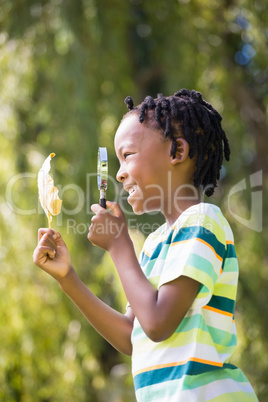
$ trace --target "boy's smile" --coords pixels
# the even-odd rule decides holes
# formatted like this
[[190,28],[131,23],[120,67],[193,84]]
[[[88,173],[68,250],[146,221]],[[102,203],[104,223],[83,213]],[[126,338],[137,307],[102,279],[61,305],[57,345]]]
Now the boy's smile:
[[123,184],[124,188],[129,194],[128,201],[136,214],[157,210],[164,212],[165,192],[167,185],[167,175],[171,167],[169,154],[170,154],[171,141],[161,137],[161,133],[148,127],[144,124],[140,123],[137,116],[133,114],[123,120],[118,129],[115,138],[115,150],[120,163],[120,168],[117,174],[117,180]]

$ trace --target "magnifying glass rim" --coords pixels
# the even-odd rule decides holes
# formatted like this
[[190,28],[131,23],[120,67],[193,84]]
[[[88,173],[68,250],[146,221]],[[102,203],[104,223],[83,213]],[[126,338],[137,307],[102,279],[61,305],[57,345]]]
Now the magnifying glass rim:
[[[108,170],[108,161],[107,148],[105,147],[99,147],[98,150],[98,156],[97,173],[97,177],[98,187],[99,191],[101,188],[107,189],[107,173],[105,173],[106,179],[104,180],[102,173],[101,165],[104,161],[106,164]],[[103,184],[103,181],[105,181],[105,184]]]

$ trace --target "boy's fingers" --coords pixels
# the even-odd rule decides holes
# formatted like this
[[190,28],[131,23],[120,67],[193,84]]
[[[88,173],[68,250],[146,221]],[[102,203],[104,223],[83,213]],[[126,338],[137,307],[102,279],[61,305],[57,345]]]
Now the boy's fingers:
[[116,202],[107,201],[106,204],[108,208],[112,210],[113,214],[118,217],[124,217],[124,214],[118,203]]
[[52,249],[51,247],[45,246],[40,246],[36,248],[33,255],[34,262],[36,263],[40,262],[41,259],[45,257],[52,259],[54,258],[56,254],[56,250]]
[[45,233],[40,240],[39,243],[40,246],[47,246],[53,248],[51,249],[56,249],[57,247],[57,243],[56,241],[51,234],[47,233]]
[[59,232],[54,231],[54,232],[53,236],[52,236],[55,241],[56,241],[57,245],[62,246],[66,246],[64,241],[61,236]]
[[[122,210],[117,202],[106,201],[106,204],[108,208],[112,211],[113,215],[117,216],[118,217],[124,217],[124,214]],[[91,210],[96,214],[99,213],[103,213],[107,212],[107,210],[103,208],[98,204],[94,204],[91,206]]]
[[45,228],[40,228],[38,231],[38,241],[40,241],[44,234],[47,234],[53,236],[55,232],[53,229]]
[[54,229],[42,228],[38,230],[38,242],[39,242],[43,239],[50,242],[51,244],[56,245],[61,245],[61,246],[65,245],[65,244],[59,232],[56,232]]

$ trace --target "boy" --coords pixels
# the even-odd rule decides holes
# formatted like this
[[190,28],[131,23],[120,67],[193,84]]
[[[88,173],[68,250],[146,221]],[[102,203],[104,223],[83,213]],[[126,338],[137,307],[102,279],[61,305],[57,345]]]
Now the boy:
[[[126,220],[121,209],[117,203],[106,202],[110,212],[97,205],[91,206],[94,213],[88,235],[90,241],[109,252],[113,260],[129,303],[124,316],[103,303],[81,282],[72,266],[68,251],[59,233],[48,229],[39,229],[39,243],[34,253],[34,262],[57,279],[61,288],[74,302],[99,333],[121,352],[132,356],[132,367],[137,401],[216,401],[237,402],[257,401],[254,391],[241,371],[228,363],[236,345],[236,332],[233,318],[238,276],[238,268],[231,229],[219,209],[213,205],[200,202],[202,190],[208,196],[212,195],[218,179],[223,157],[229,160],[230,151],[228,141],[221,127],[221,117],[211,105],[204,101],[200,93],[183,89],[167,99],[160,94],[157,99],[146,97],[143,103],[134,109],[131,97],[125,98],[129,111],[124,117],[115,135],[115,150],[120,163],[117,179],[129,194],[128,201],[136,214],[160,210],[167,222],[147,238],[138,263],[128,231]],[[109,227],[114,228],[118,226],[117,237],[109,233]],[[99,228],[108,228],[105,233]]]

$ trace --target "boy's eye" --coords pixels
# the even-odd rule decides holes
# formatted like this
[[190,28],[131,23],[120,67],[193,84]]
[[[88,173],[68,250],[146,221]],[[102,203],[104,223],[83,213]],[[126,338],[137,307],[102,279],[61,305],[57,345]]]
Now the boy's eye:
[[128,152],[127,152],[123,154],[125,160],[129,155],[132,155]]

